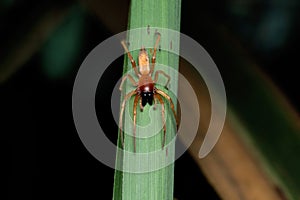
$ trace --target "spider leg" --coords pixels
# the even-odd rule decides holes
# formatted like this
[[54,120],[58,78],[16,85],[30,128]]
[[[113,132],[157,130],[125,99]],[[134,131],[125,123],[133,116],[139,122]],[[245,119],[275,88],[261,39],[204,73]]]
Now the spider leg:
[[137,106],[139,99],[139,95],[136,95],[134,100],[133,113],[133,131],[134,147],[134,152],[136,152],[136,120],[137,110]]
[[160,95],[169,101],[171,108],[172,111],[176,121],[176,126],[178,130],[178,121],[174,106],[173,102],[170,96],[163,91],[159,89],[156,89],[156,93],[160,94]]
[[161,74],[162,74],[168,79],[164,87],[167,89],[169,88],[167,87],[170,81],[171,77],[163,71],[161,70],[157,70],[155,73],[154,83],[157,83],[158,79],[158,75]]
[[125,75],[122,79],[119,89],[121,91],[122,91],[123,85],[126,79],[129,79],[133,85],[133,86],[137,86],[138,84],[137,83],[130,74],[126,74],[128,75]]
[[160,33],[156,32],[157,36],[156,42],[153,49],[152,60],[151,68],[150,70],[150,74],[152,74],[154,70],[156,59],[156,55],[157,47],[158,47],[161,36]]
[[[156,110],[157,98],[154,98],[154,101],[153,110]],[[155,96],[154,95],[154,97],[155,97]]]
[[140,77],[140,75],[136,66],[136,63],[128,49],[126,45],[124,40],[122,41],[121,42],[121,43],[124,49],[127,54],[133,68],[137,77]]
[[140,99],[139,103],[141,112],[143,112],[144,106],[142,104],[142,99]]
[[123,114],[125,107],[125,105],[128,99],[130,99],[131,96],[136,95],[136,91],[133,91],[125,95],[124,99],[123,99],[120,112],[119,121],[120,137],[121,142],[122,144],[123,149],[124,147],[124,143],[123,130],[122,126],[123,128]]
[[159,101],[161,105],[162,109],[161,116],[162,114],[162,120],[164,133],[163,138],[162,147],[163,149],[165,144],[166,138],[166,124],[164,123],[165,115],[165,111],[164,102],[160,95],[156,94],[155,95],[155,99],[156,97]]

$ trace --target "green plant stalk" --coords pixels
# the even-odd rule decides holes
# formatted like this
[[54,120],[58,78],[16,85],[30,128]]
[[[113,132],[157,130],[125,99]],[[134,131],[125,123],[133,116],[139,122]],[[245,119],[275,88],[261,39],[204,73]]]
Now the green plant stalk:
[[[116,170],[115,175],[113,197],[114,200],[125,200],[158,199],[169,200],[173,199],[174,171],[174,163],[158,170],[145,173],[132,173]],[[148,26],[153,27],[172,29],[176,31],[180,31],[180,18],[181,0],[132,0],[129,13],[128,29],[143,28]],[[136,138],[136,153],[146,153],[161,150],[162,146],[163,132],[162,130],[157,134],[148,138]],[[160,110],[153,111],[154,117],[148,115],[153,106],[146,105],[143,112],[140,112],[139,105],[137,111],[137,124],[142,126],[147,124],[150,120],[154,120],[153,123],[159,127],[161,124],[161,114]],[[163,50],[157,51],[156,62],[173,68],[178,71],[179,56]],[[164,100],[166,111],[166,125],[167,129],[166,134],[166,144],[173,138],[176,132],[176,123],[174,119],[168,102]],[[138,156],[132,161],[127,160],[126,156],[117,155],[116,165],[130,166],[134,167],[149,168],[145,163],[141,163]],[[133,137],[124,133],[124,147],[126,151],[134,152]],[[144,43],[140,34],[133,34],[127,37],[130,44],[137,42]],[[172,80],[175,80],[175,84],[169,86],[175,89],[172,91],[177,91],[177,76],[166,68],[164,71],[170,75]],[[127,102],[125,110],[128,109],[132,117],[133,114],[133,97]],[[124,68],[124,74],[133,68],[125,55]],[[132,121],[124,117],[124,128],[128,127],[128,131],[132,129]],[[165,156],[174,157],[175,147],[171,146]],[[132,86],[128,80],[123,92],[126,93],[133,90]],[[153,129],[145,129],[142,135],[153,135]],[[137,63],[138,51],[132,51],[132,54]],[[176,100],[173,94],[168,93],[172,98],[176,109]],[[161,42],[171,39],[162,37]],[[119,136],[118,143],[119,147],[122,147]],[[166,158],[161,158],[161,162],[164,162]],[[174,38],[174,41],[179,41],[179,38]],[[137,128],[136,136],[140,134]],[[151,55],[149,48],[148,50],[149,57]],[[157,86],[159,88],[169,93],[161,87]],[[162,82],[166,80],[162,78]]]

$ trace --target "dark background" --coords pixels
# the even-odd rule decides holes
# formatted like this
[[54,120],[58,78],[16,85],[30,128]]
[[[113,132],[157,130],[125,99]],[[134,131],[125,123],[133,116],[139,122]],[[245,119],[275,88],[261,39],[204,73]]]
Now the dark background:
[[[81,142],[75,129],[72,116],[72,87],[78,69],[85,56],[98,44],[118,31],[125,30],[126,23],[120,24],[118,30],[106,25],[109,18],[101,21],[101,17],[84,3],[75,1],[39,1],[35,0],[19,1],[8,0],[1,3],[0,50],[1,67],[5,67],[6,60],[18,59],[14,53],[18,48],[23,49],[22,43],[31,29],[44,13],[50,9],[63,10],[71,6],[71,10],[62,21],[29,58],[3,81],[0,86],[1,138],[4,155],[2,165],[6,167],[2,172],[6,181],[3,195],[11,199],[36,199],[59,198],[111,199],[112,195],[114,171],[100,163],[89,154]],[[205,2],[199,1],[182,1],[182,14],[181,31],[195,39],[208,51],[219,67],[223,65],[218,59],[224,50],[213,45],[215,26],[224,27],[239,44],[287,97],[288,100],[298,112],[300,108],[298,87],[299,83],[298,75],[299,33],[299,3],[288,1],[253,1],[247,0],[242,3],[233,0],[224,2],[214,1]],[[189,154],[185,153],[181,158],[176,161],[175,170],[175,183],[174,196],[179,199],[192,199],[200,194],[207,199],[219,199]],[[112,120],[110,113],[110,91],[122,74],[122,59],[120,58],[110,66],[101,80],[96,98],[96,106],[100,122],[108,132],[116,134],[108,136],[112,141],[116,141],[117,134],[117,126]],[[128,11],[128,2],[124,1],[125,7],[116,6],[116,16]],[[73,41],[56,42],[65,34],[60,35],[60,30],[73,37]],[[59,63],[60,56],[66,60],[64,64]],[[59,45],[52,49],[53,43]],[[103,6],[110,3],[104,1]],[[117,1],[112,4],[119,5]],[[229,47],[234,44],[228,43]],[[61,28],[66,27],[71,30]]]

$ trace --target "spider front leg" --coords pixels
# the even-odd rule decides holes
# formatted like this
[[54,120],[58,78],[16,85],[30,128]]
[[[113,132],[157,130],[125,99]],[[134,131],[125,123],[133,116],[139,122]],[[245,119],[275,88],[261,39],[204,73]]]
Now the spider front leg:
[[163,75],[168,79],[164,87],[167,89],[169,88],[167,87],[170,81],[171,77],[163,71],[161,70],[157,70],[155,73],[154,83],[157,83],[158,79],[158,75],[161,74]]
[[137,110],[137,106],[139,99],[139,95],[136,95],[134,100],[133,113],[133,134],[134,148],[134,152],[136,152],[136,120]]
[[154,101],[153,110],[156,110],[157,100],[157,98],[154,98]]
[[120,137],[121,142],[122,144],[123,149],[124,147],[124,143],[123,130],[122,126],[123,128],[123,114],[127,100],[134,95],[136,95],[136,91],[133,91],[125,95],[124,100],[123,99],[120,112],[119,121]]
[[139,103],[140,107],[140,111],[143,112],[144,106],[142,105],[142,101],[141,97]]
[[169,101],[171,108],[172,111],[176,121],[176,126],[178,130],[178,121],[174,106],[173,102],[170,96],[163,91],[159,89],[156,89],[156,93],[160,94],[160,95]]
[[155,99],[158,99],[161,105],[162,109],[161,113],[162,117],[163,128],[164,132],[162,145],[162,149],[163,149],[165,144],[166,138],[166,125],[164,120],[165,118],[165,111],[164,102],[162,98],[159,96],[161,95],[155,94]]

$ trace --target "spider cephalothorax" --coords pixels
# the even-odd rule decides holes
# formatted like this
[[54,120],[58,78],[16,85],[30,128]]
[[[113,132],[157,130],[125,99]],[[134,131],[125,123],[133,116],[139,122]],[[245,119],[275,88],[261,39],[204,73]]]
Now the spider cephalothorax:
[[[165,76],[168,80],[165,86],[166,89],[171,77],[161,70],[157,70],[155,73],[154,80],[151,77],[153,73],[155,65],[157,47],[159,43],[161,35],[157,32],[157,39],[153,51],[151,66],[150,64],[148,54],[144,47],[141,48],[139,53],[138,60],[139,68],[137,69],[135,61],[129,51],[124,41],[121,42],[130,60],[136,76],[139,78],[138,82],[135,81],[132,76],[128,74],[123,77],[121,82],[120,89],[121,91],[125,80],[129,79],[134,86],[136,86],[136,89],[126,94],[122,103],[119,121],[120,132],[122,144],[123,146],[123,132],[122,127],[123,119],[123,114],[127,100],[134,96],[133,116],[133,120],[134,126],[133,125],[134,147],[135,152],[135,142],[136,120],[136,111],[138,103],[142,112],[147,103],[151,106],[157,99],[159,101],[162,107],[162,119],[164,122],[165,111],[163,98],[167,99],[169,102],[177,124],[177,119],[173,103],[171,98],[163,91],[155,87],[158,79],[158,75],[161,74]],[[163,125],[164,133],[162,147],[164,147],[165,140],[166,136],[166,128],[165,124]]]
[[138,95],[141,97],[142,101],[142,107],[143,107],[148,103],[150,105],[152,105],[154,100],[154,92],[155,94],[154,88],[154,84],[146,84],[148,85],[143,85],[138,88]]

